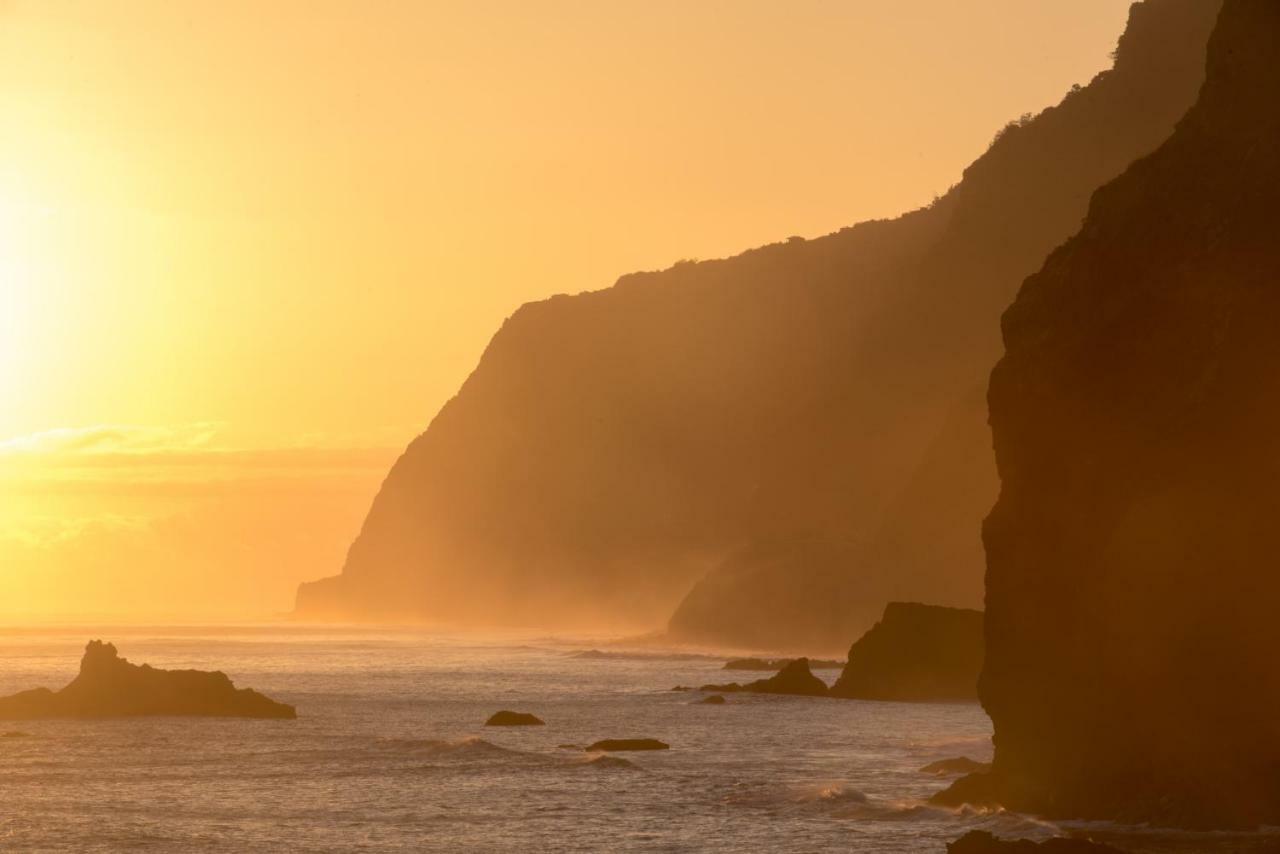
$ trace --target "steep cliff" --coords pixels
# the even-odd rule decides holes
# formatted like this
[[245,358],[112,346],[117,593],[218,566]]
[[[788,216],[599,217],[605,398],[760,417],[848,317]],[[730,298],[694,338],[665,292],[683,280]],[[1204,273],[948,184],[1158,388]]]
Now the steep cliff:
[[857,699],[910,702],[972,701],[977,699],[977,683],[983,660],[983,613],[978,611],[908,603],[893,602],[888,605],[881,620],[852,645],[845,668],[830,692],[832,696]]
[[1167,143],[1096,194],[1083,229],[1026,282],[1003,322],[1006,353],[992,375],[991,417],[1002,490],[984,530],[987,553],[987,656],[979,693],[996,726],[993,772],[961,780],[943,801],[991,801],[1044,814],[1202,827],[1280,824],[1280,577],[1274,565],[1280,542],[1280,124],[1280,1],[1227,0],[1211,42],[1202,97]]
[[625,276],[611,289],[525,305],[502,326],[471,377],[391,470],[340,575],[301,588],[297,608],[305,616],[654,625],[664,619],[696,580],[714,570],[678,610],[670,629],[683,638],[759,647],[840,648],[870,622],[889,598],[924,598],[956,605],[977,604],[981,594],[980,515],[996,495],[980,389],[999,351],[996,319],[1022,281],[1080,223],[1091,191],[1163,141],[1195,97],[1216,0],[1147,0],[1135,7],[1114,68],[1033,120],[1010,127],[938,204],[893,221],[867,223],[814,241],[794,239],[721,261],[679,264],[664,272]]

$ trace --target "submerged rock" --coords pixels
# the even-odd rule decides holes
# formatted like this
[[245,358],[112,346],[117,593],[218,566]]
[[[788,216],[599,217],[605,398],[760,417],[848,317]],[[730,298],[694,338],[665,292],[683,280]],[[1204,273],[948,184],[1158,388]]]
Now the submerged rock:
[[968,701],[977,700],[977,683],[983,661],[983,614],[979,611],[900,602],[887,604],[881,620],[851,646],[845,669],[831,690],[831,695],[845,698],[907,702]]
[[637,739],[608,739],[595,742],[587,747],[585,751],[592,752],[651,751],[669,749],[669,745],[656,739],[648,738],[639,738]]
[[755,681],[747,684],[731,683],[719,685],[711,684],[702,686],[700,690],[727,693],[740,692],[808,696],[827,696],[828,689],[825,683],[810,672],[808,658],[799,658],[789,663],[772,677]]
[[698,704],[715,705],[722,705],[726,704],[725,698],[720,695],[716,694],[705,697],[697,702]]
[[485,726],[536,726],[545,725],[545,722],[533,714],[503,710],[494,714],[486,721]]
[[947,854],[1125,854],[1121,850],[1111,846],[1081,839],[1065,838],[1055,838],[1039,843],[1029,840],[1002,840],[985,831],[971,831],[958,840],[948,844]]
[[982,773],[989,771],[991,764],[980,762],[967,757],[957,757],[933,762],[921,768],[921,772],[940,776]]
[[0,719],[16,720],[48,718],[94,718],[160,716],[197,716],[296,719],[294,706],[276,702],[250,689],[236,689],[225,673],[190,670],[160,670],[147,665],[134,665],[119,656],[113,644],[92,640],[86,647],[79,675],[66,687],[56,692],[43,688],[26,691],[0,699]]

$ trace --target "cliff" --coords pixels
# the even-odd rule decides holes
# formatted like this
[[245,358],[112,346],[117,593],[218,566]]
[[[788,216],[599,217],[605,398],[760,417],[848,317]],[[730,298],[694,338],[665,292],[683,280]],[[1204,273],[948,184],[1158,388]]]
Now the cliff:
[[977,683],[983,660],[983,614],[979,611],[897,602],[888,604],[881,620],[851,646],[846,666],[830,692],[832,696],[856,699],[910,702],[969,701],[977,699]]
[[303,617],[651,626],[664,620],[700,578],[669,624],[677,638],[759,648],[838,649],[865,628],[890,598],[975,606],[981,599],[980,517],[997,492],[981,396],[986,374],[1000,352],[996,320],[1022,280],[1080,224],[1091,192],[1164,140],[1195,97],[1216,0],[1148,0],[1135,6],[1114,67],[1033,120],[1012,125],[937,204],[892,221],[866,223],[816,240],[793,239],[729,258],[622,277],[613,288],[524,305],[498,331],[471,377],[389,472],[339,576],[301,587],[297,611]]
[[135,665],[120,657],[114,645],[92,640],[87,646],[78,676],[57,693],[41,687],[0,699],[0,719],[12,720],[48,718],[104,718],[154,716],[194,716],[272,718],[296,718],[294,706],[276,702],[250,689],[237,689],[224,673],[189,670],[170,671]]
[[987,654],[979,691],[996,729],[992,773],[960,780],[943,802],[984,801],[1042,814],[1209,828],[1280,824],[1280,580],[1273,563],[1280,546],[1280,240],[1280,1],[1227,0],[1211,41],[1202,97],[1165,145],[1097,193],[1083,229],[1026,282],[1003,322],[1006,352],[990,380],[991,419],[1002,490],[984,530],[987,553]]

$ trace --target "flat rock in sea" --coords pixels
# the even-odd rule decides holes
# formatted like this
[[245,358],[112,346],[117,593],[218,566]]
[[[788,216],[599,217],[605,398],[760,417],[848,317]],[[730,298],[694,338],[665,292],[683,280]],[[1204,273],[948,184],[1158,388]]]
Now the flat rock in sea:
[[717,694],[713,694],[698,701],[698,704],[713,705],[723,705],[727,703],[723,696]]
[[956,775],[988,772],[991,767],[990,763],[985,763],[966,757],[959,757],[932,762],[921,768],[921,772],[939,776]]
[[789,663],[772,677],[755,681],[744,685],[737,683],[703,685],[700,690],[709,692],[728,693],[740,692],[808,696],[827,696],[828,692],[827,684],[810,672],[808,658],[799,658]]
[[545,722],[533,714],[503,710],[494,714],[486,721],[485,726],[544,726]]
[[1121,850],[1111,846],[1083,839],[1065,838],[1055,838],[1038,843],[1030,840],[1002,840],[985,831],[971,831],[958,840],[948,844],[947,854],[1125,854]]
[[160,670],[147,665],[134,665],[119,656],[113,644],[92,640],[86,647],[79,675],[59,692],[38,688],[0,699],[0,719],[23,720],[50,718],[108,718],[154,716],[199,716],[294,719],[297,715],[294,706],[276,702],[250,689],[237,689],[225,673],[190,670]]
[[639,738],[637,739],[608,739],[595,742],[585,749],[589,752],[601,751],[607,752],[668,750],[670,745],[655,739],[649,738]]

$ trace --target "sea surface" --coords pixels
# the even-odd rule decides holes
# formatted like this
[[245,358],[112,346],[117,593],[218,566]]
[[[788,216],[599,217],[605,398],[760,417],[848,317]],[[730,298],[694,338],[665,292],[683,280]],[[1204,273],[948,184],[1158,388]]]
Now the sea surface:
[[[297,721],[154,718],[150,720],[0,722],[0,851],[257,852],[435,851],[518,852],[936,852],[971,828],[1039,839],[1079,830],[1006,813],[957,812],[928,807],[925,800],[948,782],[919,771],[927,762],[959,756],[989,759],[991,723],[977,704],[922,705],[730,694],[726,706],[696,705],[701,694],[670,691],[673,686],[754,679],[767,674],[723,671],[724,658],[620,650],[605,639],[275,627],[213,628],[0,630],[0,696],[35,686],[61,687],[75,675],[84,643],[92,636],[114,641],[125,658],[159,667],[223,670],[237,683],[298,707]],[[1253,839],[1131,831],[1139,850],[1247,851]],[[602,755],[581,748],[601,738],[653,737],[671,744],[669,751]],[[483,721],[500,709],[532,712],[547,721],[544,727],[486,728]]]

